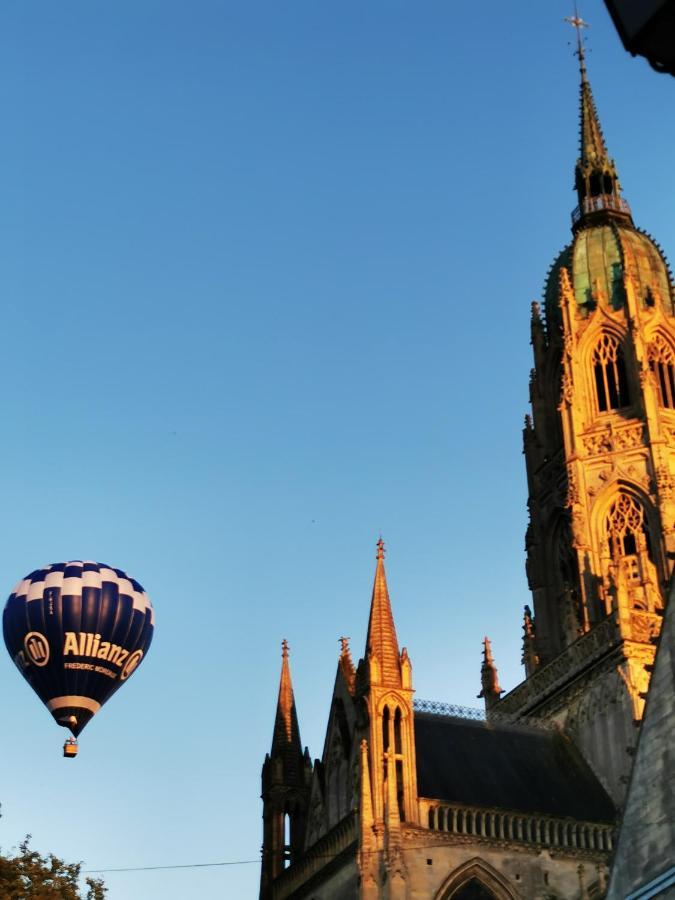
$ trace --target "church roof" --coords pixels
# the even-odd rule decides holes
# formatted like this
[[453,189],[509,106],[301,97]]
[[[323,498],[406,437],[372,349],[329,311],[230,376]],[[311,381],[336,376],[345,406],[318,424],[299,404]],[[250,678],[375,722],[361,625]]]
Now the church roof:
[[498,724],[415,712],[415,726],[418,790],[420,796],[446,802],[574,818],[578,820],[612,822],[616,816],[615,808],[599,782],[570,741],[557,731],[518,724]]
[[580,230],[571,245],[564,249],[556,260],[547,279],[545,290],[546,321],[549,328],[561,320],[558,307],[560,268],[567,268],[577,303],[582,310],[592,310],[598,293],[603,295],[615,310],[624,305],[624,276],[631,276],[638,302],[644,307],[660,304],[667,314],[672,315],[674,310],[670,270],[663,254],[650,236],[631,226],[604,223]]
[[568,20],[577,28],[580,71],[580,148],[575,170],[575,183],[579,204],[573,215],[573,242],[561,252],[550,271],[545,288],[545,314],[549,335],[560,326],[559,297],[560,269],[567,269],[577,302],[582,312],[590,313],[601,295],[616,310],[624,306],[624,278],[630,275],[638,302],[645,306],[661,305],[667,314],[673,315],[674,307],[672,281],[667,262],[659,247],[647,234],[635,228],[627,202],[623,199],[614,161],[609,157],[587,74],[580,28],[586,24],[576,16]]

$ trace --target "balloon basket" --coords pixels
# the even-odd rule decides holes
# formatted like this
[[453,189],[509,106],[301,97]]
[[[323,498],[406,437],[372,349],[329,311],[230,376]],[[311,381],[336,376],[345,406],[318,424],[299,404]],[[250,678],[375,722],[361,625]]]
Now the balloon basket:
[[67,738],[63,746],[63,754],[64,758],[73,758],[77,756],[78,750],[78,743],[76,739],[72,738]]

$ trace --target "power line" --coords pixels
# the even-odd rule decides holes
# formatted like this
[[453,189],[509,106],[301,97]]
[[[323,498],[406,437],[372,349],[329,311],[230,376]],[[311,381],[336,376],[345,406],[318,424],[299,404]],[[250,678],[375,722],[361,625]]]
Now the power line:
[[205,867],[217,867],[243,865],[255,863],[260,863],[260,859],[254,859],[234,861],[226,861],[190,864],[180,864],[133,867],[125,867],[101,869],[84,870],[82,874],[99,874],[129,872],[161,870],[178,869],[189,869]]
[[[254,864],[260,864],[261,860],[259,856],[255,859],[201,863],[112,868],[84,870],[82,874],[99,874],[182,869],[189,869],[209,867],[221,867]],[[435,842],[424,841],[420,843],[402,844],[403,851],[426,849],[437,849],[442,846]],[[573,855],[582,848],[577,847],[557,846],[553,848],[547,845],[539,845],[539,849],[555,849],[559,852],[569,851]],[[335,854],[318,854],[311,857],[315,860],[331,860],[335,858]],[[358,851],[365,855],[376,855],[382,852],[382,849],[368,850],[362,848]],[[608,850],[597,849],[595,852],[600,855],[609,854]],[[612,827],[610,823],[590,823],[602,827]],[[433,831],[434,834],[454,834],[451,832]],[[668,823],[651,822],[646,824],[655,825]],[[479,834],[472,836],[480,839]]]

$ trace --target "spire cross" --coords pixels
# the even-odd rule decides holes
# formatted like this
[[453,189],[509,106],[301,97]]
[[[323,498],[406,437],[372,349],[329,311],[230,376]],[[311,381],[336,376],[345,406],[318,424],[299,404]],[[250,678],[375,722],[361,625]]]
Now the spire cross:
[[350,639],[349,637],[342,636],[338,639],[341,644],[341,651],[343,654],[349,652],[349,645],[348,643]]
[[378,560],[382,559],[383,561],[385,554],[385,547],[384,542],[381,535],[377,543],[377,558]]
[[282,658],[287,658],[289,649],[288,643],[286,639],[282,639]]
[[579,59],[582,69],[585,69],[585,57],[581,35],[581,29],[589,27],[589,23],[585,22],[578,14],[577,8],[575,3],[574,15],[566,18],[563,20],[575,28],[577,36],[577,49],[575,52]]

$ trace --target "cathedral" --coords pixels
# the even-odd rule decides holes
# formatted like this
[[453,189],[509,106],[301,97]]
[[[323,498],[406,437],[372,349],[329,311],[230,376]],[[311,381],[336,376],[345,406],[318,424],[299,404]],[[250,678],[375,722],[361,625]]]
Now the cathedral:
[[379,540],[364,655],[355,666],[346,639],[339,656],[322,758],[313,762],[302,748],[285,641],[272,745],[262,768],[263,831],[260,900],[511,900],[625,897],[608,891],[609,874],[663,618],[675,547],[675,287],[659,244],[635,225],[602,133],[579,40],[581,135],[575,178],[578,205],[572,214],[572,237],[549,271],[541,303],[532,306],[531,333],[534,361],[530,382],[531,414],[525,418],[524,445],[528,484],[527,573],[532,599],[523,620],[524,680],[507,694],[501,690],[487,638],[481,674],[484,715],[413,700],[413,668],[406,649],[399,646],[385,570],[385,546]]

